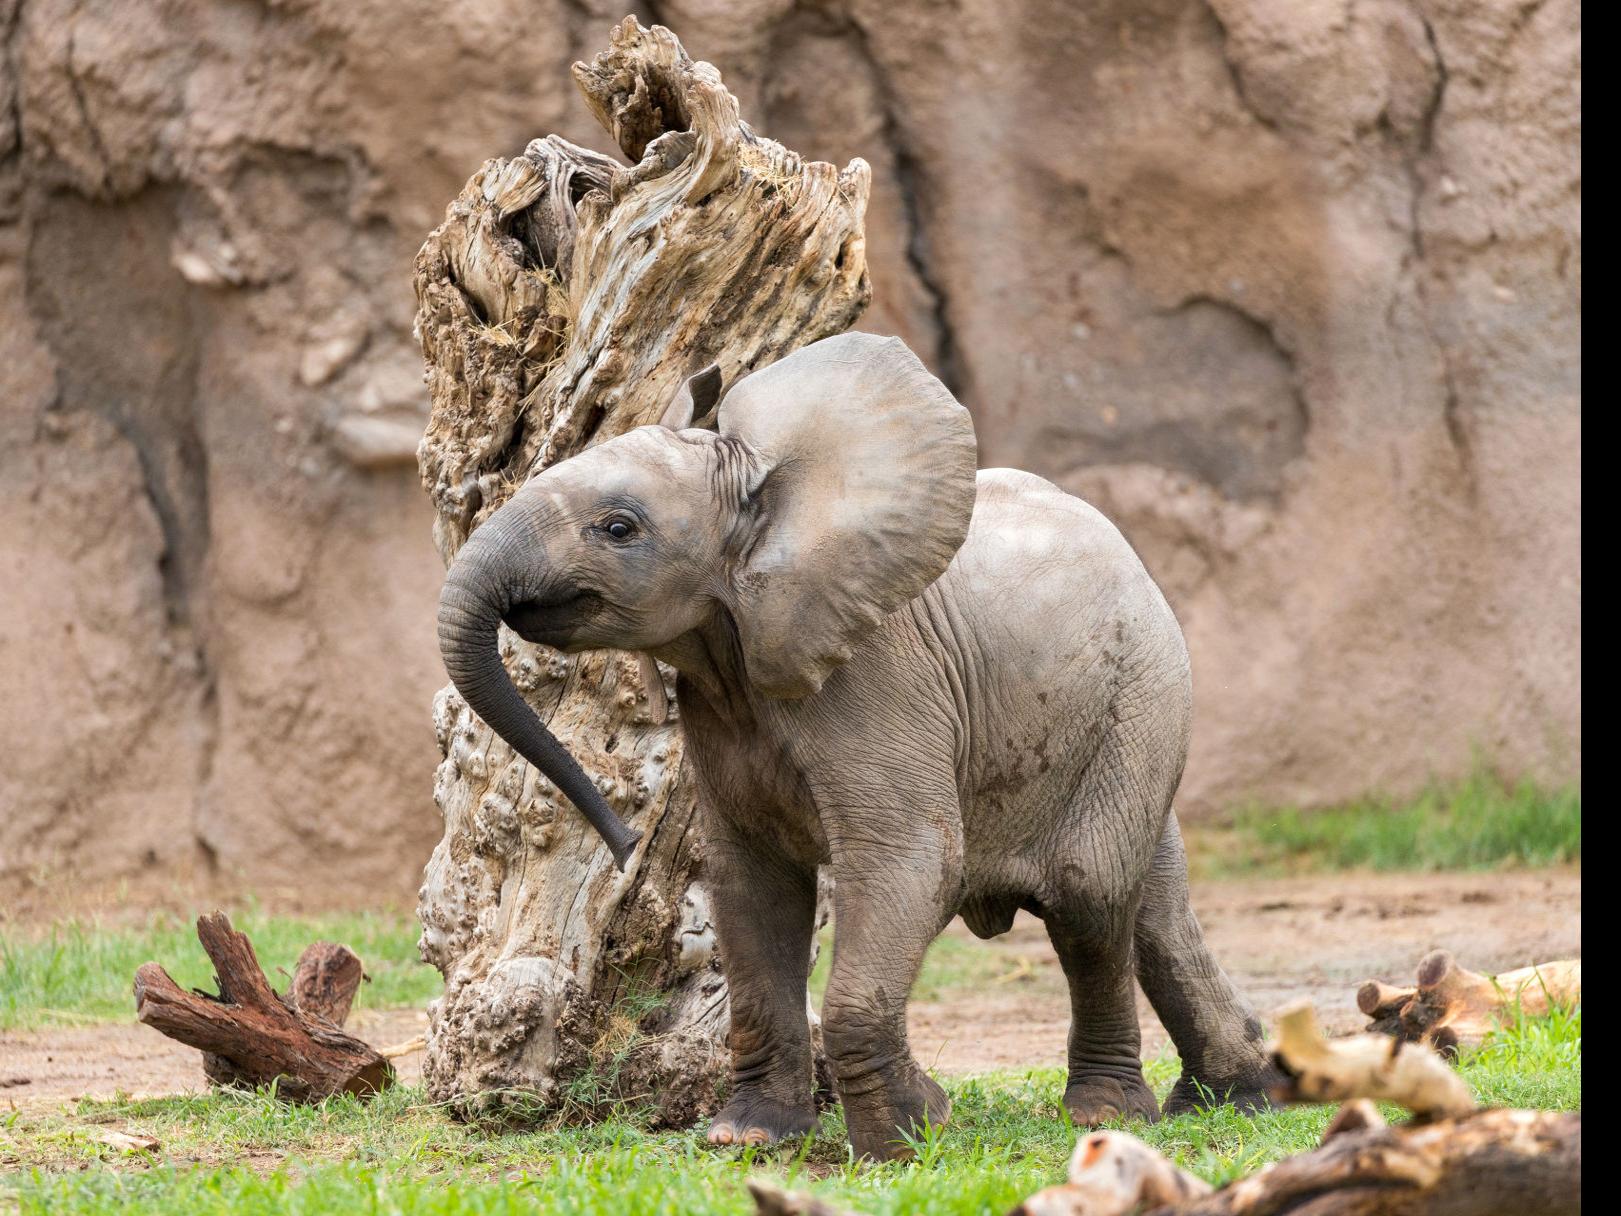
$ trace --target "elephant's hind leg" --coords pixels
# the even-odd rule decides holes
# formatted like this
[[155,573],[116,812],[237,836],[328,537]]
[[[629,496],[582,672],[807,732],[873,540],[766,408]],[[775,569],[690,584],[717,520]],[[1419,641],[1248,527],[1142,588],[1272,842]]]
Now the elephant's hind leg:
[[755,843],[741,844],[724,828],[711,822],[706,833],[706,886],[712,905],[729,993],[733,1089],[728,1102],[711,1122],[706,1138],[713,1144],[763,1144],[810,1131],[816,1125],[806,987],[815,914],[816,873]]
[[1068,1047],[1068,1077],[1062,1102],[1076,1126],[1091,1126],[1121,1117],[1158,1118],[1159,1106],[1142,1073],[1133,971],[1131,909],[1124,901],[1106,901],[1071,898],[1059,907],[1043,910],[1043,919],[1068,981],[1072,1013]]
[[1267,1106],[1266,1087],[1277,1079],[1263,1056],[1261,1024],[1210,952],[1189,901],[1185,855],[1174,811],[1167,820],[1136,917],[1137,968],[1139,981],[1182,1056],[1183,1072],[1164,1107],[1167,1116],[1229,1100],[1245,1112]]
[[1143,1075],[1133,959],[1136,910],[1176,777],[1169,751],[1162,754],[1143,744],[1140,718],[1130,731],[1118,728],[1106,739],[1084,771],[1070,801],[1063,851],[1056,855],[1039,897],[1044,921],[1068,981],[1072,1012],[1064,1106],[1076,1125],[1092,1125],[1123,1117],[1158,1118],[1159,1106]]

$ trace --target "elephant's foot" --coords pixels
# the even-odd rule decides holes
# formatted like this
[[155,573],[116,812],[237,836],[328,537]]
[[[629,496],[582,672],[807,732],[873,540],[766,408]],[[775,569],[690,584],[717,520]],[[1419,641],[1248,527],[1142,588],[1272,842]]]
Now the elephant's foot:
[[1251,1115],[1270,1109],[1272,1105],[1268,1093],[1270,1087],[1281,1079],[1270,1067],[1264,1065],[1234,1079],[1208,1080],[1184,1071],[1165,1102],[1164,1113],[1166,1117],[1213,1109],[1230,1103],[1242,1114]]
[[1114,1074],[1072,1077],[1063,1095],[1063,1104],[1073,1123],[1079,1127],[1091,1127],[1122,1118],[1140,1118],[1150,1121],[1157,1120],[1160,1113],[1157,1101],[1141,1075],[1124,1078]]
[[816,1127],[817,1119],[813,1103],[789,1104],[771,1098],[739,1092],[712,1120],[707,1133],[708,1143],[720,1145],[765,1145],[788,1137],[806,1134]]
[[843,1100],[850,1142],[857,1156],[880,1160],[904,1160],[914,1155],[906,1137],[918,1138],[928,1126],[942,1127],[948,1120],[952,1109],[951,1100],[942,1087],[913,1061],[908,1061],[909,1068],[897,1069],[895,1077],[886,1079],[882,1085],[858,1097],[845,1093]]

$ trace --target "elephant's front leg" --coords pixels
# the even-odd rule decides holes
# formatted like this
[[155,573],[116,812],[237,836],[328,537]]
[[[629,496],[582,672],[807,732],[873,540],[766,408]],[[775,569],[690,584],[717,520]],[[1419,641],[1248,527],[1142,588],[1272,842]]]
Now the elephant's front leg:
[[877,832],[855,856],[834,855],[834,955],[822,1012],[824,1043],[829,1054],[852,1145],[858,1154],[878,1159],[908,1155],[903,1136],[918,1134],[926,1124],[942,1125],[950,1114],[950,1098],[911,1056],[906,1025],[907,998],[929,944],[952,917],[960,890],[960,851],[918,840],[910,824],[911,838],[891,832]]
[[763,1144],[811,1130],[816,1122],[806,990],[815,917],[816,874],[756,843],[745,843],[712,822],[707,828],[705,872],[729,994],[733,1088],[727,1103],[711,1122],[707,1140],[717,1144]]

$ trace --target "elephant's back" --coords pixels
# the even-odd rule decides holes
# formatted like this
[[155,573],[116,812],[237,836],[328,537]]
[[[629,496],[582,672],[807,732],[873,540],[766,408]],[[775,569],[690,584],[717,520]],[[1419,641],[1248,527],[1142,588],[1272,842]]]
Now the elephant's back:
[[[976,506],[967,540],[937,587],[954,608],[960,655],[971,655],[964,684],[970,687],[972,748],[981,780],[1002,781],[1010,771],[1023,774],[1084,768],[1111,721],[1152,719],[1169,736],[1184,736],[1191,716],[1191,685],[1186,647],[1174,614],[1130,544],[1100,511],[1040,477],[1013,469],[990,469],[978,474]],[[1067,788],[1074,772],[1049,772],[1056,788]],[[1010,753],[1030,752],[1031,764]]]
[[1037,616],[1042,627],[1059,625],[1088,626],[1119,619],[1143,629],[1171,629],[1180,641],[1180,631],[1165,600],[1135,551],[1115,525],[1095,507],[1035,474],[1013,469],[998,468],[980,471],[976,483],[976,504],[968,536],[958,556],[963,590],[974,600],[996,599],[1003,610],[1016,606],[1014,617]]

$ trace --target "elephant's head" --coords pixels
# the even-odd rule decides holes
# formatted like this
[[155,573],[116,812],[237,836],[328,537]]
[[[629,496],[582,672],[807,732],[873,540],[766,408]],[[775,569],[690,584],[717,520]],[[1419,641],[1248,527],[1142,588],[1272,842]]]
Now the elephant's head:
[[[918,594],[943,572],[966,535],[974,498],[975,443],[970,416],[900,340],[853,333],[823,340],[737,382],[721,400],[720,376],[713,368],[690,379],[666,413],[663,425],[642,427],[552,466],[526,483],[470,537],[449,569],[439,611],[439,641],[450,678],[475,713],[568,796],[606,840],[621,868],[639,838],[611,810],[594,785],[519,696],[497,653],[497,629],[502,621],[524,639],[569,651],[603,648],[655,651],[715,620],[733,628],[748,682],[768,697],[811,695],[884,616]],[[691,427],[714,416],[716,431]]]

